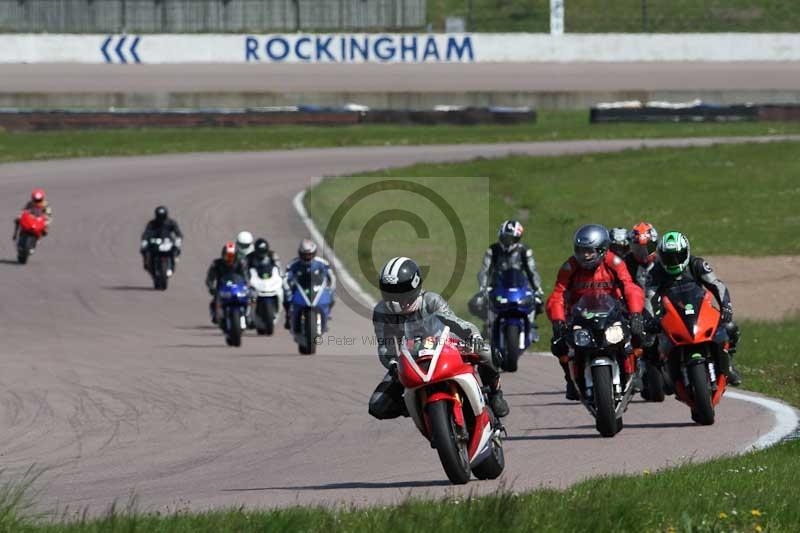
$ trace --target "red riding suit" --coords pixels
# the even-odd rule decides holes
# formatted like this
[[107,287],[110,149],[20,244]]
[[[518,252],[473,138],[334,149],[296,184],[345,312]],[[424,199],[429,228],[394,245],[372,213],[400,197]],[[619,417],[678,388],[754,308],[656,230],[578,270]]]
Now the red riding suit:
[[587,294],[609,294],[616,298],[625,299],[629,313],[642,313],[644,302],[643,289],[633,282],[624,261],[608,250],[598,266],[593,270],[588,270],[581,267],[572,255],[562,266],[558,273],[554,289],[548,299],[546,306],[547,315],[551,321],[565,321],[570,308],[583,296]]

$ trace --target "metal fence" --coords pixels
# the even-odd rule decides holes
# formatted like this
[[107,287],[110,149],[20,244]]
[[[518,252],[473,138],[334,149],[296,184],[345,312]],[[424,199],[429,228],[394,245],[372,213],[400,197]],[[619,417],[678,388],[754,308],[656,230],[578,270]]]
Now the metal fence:
[[397,30],[420,29],[426,25],[426,0],[0,0],[0,32],[99,33],[129,32],[144,33],[255,32],[274,32],[306,30]]

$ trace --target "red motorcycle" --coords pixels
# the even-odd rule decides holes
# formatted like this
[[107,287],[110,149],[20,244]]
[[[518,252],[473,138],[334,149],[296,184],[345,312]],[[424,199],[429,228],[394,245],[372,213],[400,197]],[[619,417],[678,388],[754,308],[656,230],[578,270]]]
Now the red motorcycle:
[[502,440],[505,430],[487,405],[476,367],[479,357],[464,342],[450,336],[449,328],[444,326],[438,318],[432,316],[422,321],[406,324],[404,338],[399,347],[398,377],[401,384],[405,387],[404,400],[410,416],[418,429],[436,449],[448,479],[455,484],[466,484],[473,473],[477,479],[495,479],[503,472],[505,464]]
[[730,364],[727,331],[719,327],[721,315],[715,299],[708,290],[694,282],[679,283],[670,288],[661,297],[662,309],[660,323],[665,337],[661,347],[667,357],[674,385],[676,397],[691,408],[692,420],[702,425],[713,425],[715,417],[714,408],[720,401],[726,389],[727,381],[726,375]]
[[19,224],[17,240],[17,256],[19,264],[25,264],[29,256],[35,252],[36,245],[38,241],[46,231],[47,227],[47,218],[42,214],[32,212],[29,210],[24,210],[19,217]]

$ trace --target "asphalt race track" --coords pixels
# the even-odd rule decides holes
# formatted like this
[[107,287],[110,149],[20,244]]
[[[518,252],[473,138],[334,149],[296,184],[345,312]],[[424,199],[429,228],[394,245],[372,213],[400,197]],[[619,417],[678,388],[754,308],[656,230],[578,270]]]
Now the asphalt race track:
[[7,64],[2,66],[3,75],[0,79],[0,93],[29,92],[33,93],[98,92],[157,93],[178,92],[434,92],[504,91],[519,92],[542,91],[655,91],[678,90],[689,91],[718,90],[735,91],[781,90],[792,91],[800,89],[800,63],[777,62],[760,62],[556,63],[394,64],[215,64],[211,69],[208,64],[154,65],[54,64]]
[[[529,356],[522,359],[520,372],[503,380],[513,413],[507,419],[507,472],[499,482],[474,482],[456,490],[447,484],[436,454],[406,419],[379,422],[367,415],[367,399],[383,372],[372,347],[361,343],[361,336],[373,334],[369,322],[339,303],[330,334],[357,338],[354,348],[323,344],[316,356],[300,356],[284,329],[270,339],[245,336],[242,349],[227,348],[220,333],[208,322],[204,269],[223,243],[244,227],[267,237],[285,259],[307,232],[291,205],[295,193],[310,185],[312,176],[339,174],[424,161],[444,161],[516,153],[549,154],[616,150],[643,145],[643,140],[474,146],[361,148],[90,159],[0,165],[0,210],[7,215],[8,235],[0,248],[0,317],[3,335],[0,357],[0,456],[9,476],[17,475],[32,464],[48,468],[40,480],[40,506],[103,511],[114,500],[125,504],[134,493],[144,510],[203,509],[231,505],[266,506],[318,503],[370,503],[399,501],[410,494],[487,493],[502,483],[516,490],[541,486],[562,487],[583,478],[609,472],[635,472],[742,450],[773,427],[773,414],[749,402],[726,399],[719,406],[716,426],[695,427],[686,408],[669,398],[661,405],[633,403],[625,417],[625,429],[614,439],[600,439],[582,406],[563,400],[561,371],[553,358]],[[139,235],[154,205],[166,203],[185,231],[185,254],[167,293],[153,292],[137,253]],[[54,208],[54,228],[25,267],[15,265],[11,220],[35,184],[46,187]],[[649,145],[709,144],[703,141],[651,141]]]

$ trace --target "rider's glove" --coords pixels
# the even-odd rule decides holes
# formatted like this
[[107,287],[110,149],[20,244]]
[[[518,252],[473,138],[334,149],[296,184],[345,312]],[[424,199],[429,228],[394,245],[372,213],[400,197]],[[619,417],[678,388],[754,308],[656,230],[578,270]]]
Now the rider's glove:
[[148,242],[147,240],[142,240],[140,244],[140,250],[143,251],[146,249]]
[[542,295],[537,293],[534,297],[535,310],[535,314],[537,315],[541,315],[544,311],[544,306],[543,302]]
[[398,374],[398,364],[397,359],[392,358],[389,362],[388,369],[389,374],[393,377],[396,377]]
[[644,332],[644,328],[643,317],[641,313],[633,313],[630,318],[630,322],[631,332],[635,337],[641,338]]
[[468,344],[474,353],[480,353],[484,348],[485,342],[480,334],[475,334],[469,337]]
[[556,340],[560,339],[566,336],[568,329],[565,321],[557,320],[552,322],[553,335],[553,339]]
[[726,323],[730,323],[733,319],[733,309],[732,304],[728,303],[722,306],[721,313],[721,322]]

